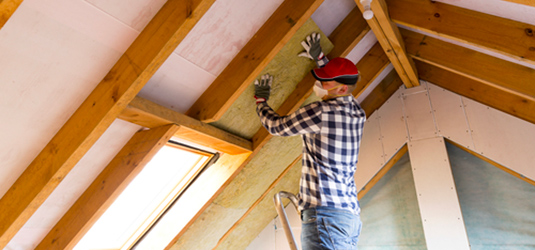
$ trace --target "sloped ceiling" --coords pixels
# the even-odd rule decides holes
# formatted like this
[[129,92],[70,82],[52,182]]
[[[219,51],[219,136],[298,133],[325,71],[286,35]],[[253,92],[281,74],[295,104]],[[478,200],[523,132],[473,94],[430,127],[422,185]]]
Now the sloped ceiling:
[[[32,249],[38,244],[47,249],[60,245],[40,242],[77,199],[127,142],[142,127],[153,129],[168,124],[177,124],[180,128],[169,128],[173,135],[228,154],[229,176],[199,208],[197,217],[272,138],[262,128],[250,138],[236,135],[209,123],[219,120],[230,107],[308,19],[312,19],[334,46],[328,57],[345,56],[354,61],[362,73],[363,81],[355,93],[369,116],[402,85],[413,87],[421,79],[535,124],[535,7],[533,2],[518,0],[467,1],[389,0],[371,2],[376,18],[366,22],[360,12],[362,6],[352,1],[288,0],[284,1],[202,0],[187,1],[173,0],[106,1],[102,0],[69,1],[65,0],[9,0],[0,2],[0,47],[1,83],[0,100],[1,128],[0,160],[3,166],[0,171],[0,247],[9,246],[18,249]],[[280,114],[288,113],[304,103],[312,91],[313,79],[306,75],[278,108]]]

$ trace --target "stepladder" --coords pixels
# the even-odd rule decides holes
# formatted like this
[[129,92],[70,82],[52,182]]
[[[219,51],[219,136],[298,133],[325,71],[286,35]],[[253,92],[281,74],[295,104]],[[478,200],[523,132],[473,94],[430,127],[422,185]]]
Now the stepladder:
[[288,217],[285,210],[282,200],[282,198],[288,198],[297,210],[298,206],[298,200],[297,196],[291,193],[285,191],[281,191],[274,195],[274,201],[276,210],[279,217],[281,221],[282,225],[284,231],[289,244],[291,250],[298,250],[297,244],[289,223]]

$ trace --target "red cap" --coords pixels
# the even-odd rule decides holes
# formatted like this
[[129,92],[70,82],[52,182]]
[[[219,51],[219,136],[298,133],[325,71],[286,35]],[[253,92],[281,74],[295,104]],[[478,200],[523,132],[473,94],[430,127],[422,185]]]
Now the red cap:
[[315,78],[320,81],[330,81],[334,80],[343,84],[350,85],[356,84],[359,76],[358,70],[355,64],[349,60],[345,58],[338,57],[331,60],[327,63],[324,67],[312,70],[312,73]]

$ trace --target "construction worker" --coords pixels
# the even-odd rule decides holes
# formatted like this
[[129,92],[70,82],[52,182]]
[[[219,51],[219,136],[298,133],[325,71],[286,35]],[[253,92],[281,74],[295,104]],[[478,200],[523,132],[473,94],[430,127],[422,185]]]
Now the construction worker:
[[354,179],[363,127],[366,117],[365,113],[352,94],[360,77],[357,68],[350,60],[343,58],[335,58],[329,61],[322,53],[319,34],[313,33],[302,44],[306,52],[299,54],[314,59],[319,67],[311,72],[317,80],[314,87],[315,93],[323,99],[305,106],[287,116],[279,116],[268,104],[273,76],[265,75],[255,82],[256,110],[262,124],[271,134],[281,136],[301,135],[303,140],[302,174],[300,179],[299,206],[302,222],[301,244],[303,250],[318,249],[357,249],[357,243],[361,228],[360,211]]

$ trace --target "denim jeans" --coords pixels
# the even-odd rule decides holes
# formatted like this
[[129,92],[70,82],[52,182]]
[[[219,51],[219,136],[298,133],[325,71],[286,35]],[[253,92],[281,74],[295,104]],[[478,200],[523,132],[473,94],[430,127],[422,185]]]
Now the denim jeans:
[[324,207],[317,207],[303,210],[301,214],[302,225],[301,240],[302,250],[320,250],[329,249],[344,250],[348,249],[355,250],[357,249],[357,244],[362,225],[359,214],[358,216],[346,210]]

